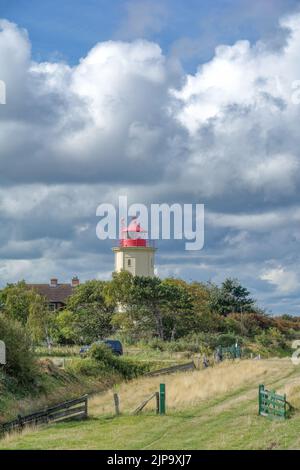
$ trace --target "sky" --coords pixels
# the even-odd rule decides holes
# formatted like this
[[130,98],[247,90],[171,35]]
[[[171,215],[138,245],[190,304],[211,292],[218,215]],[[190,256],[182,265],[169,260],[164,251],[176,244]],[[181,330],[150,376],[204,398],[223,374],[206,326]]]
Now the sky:
[[204,0],[63,0],[0,0],[0,80],[6,84],[6,103],[0,105],[0,285],[23,279],[29,282],[46,282],[54,276],[64,283],[77,274],[82,281],[93,278],[108,279],[113,269],[112,241],[99,241],[96,236],[96,208],[101,202],[116,203],[119,195],[127,195],[130,203],[205,203],[205,245],[200,252],[185,251],[183,242],[175,241],[158,241],[157,272],[161,277],[175,276],[190,280],[221,282],[227,277],[235,277],[248,287],[260,306],[273,313],[300,314],[300,231],[299,118],[300,114],[300,0],[217,0],[213,2]]

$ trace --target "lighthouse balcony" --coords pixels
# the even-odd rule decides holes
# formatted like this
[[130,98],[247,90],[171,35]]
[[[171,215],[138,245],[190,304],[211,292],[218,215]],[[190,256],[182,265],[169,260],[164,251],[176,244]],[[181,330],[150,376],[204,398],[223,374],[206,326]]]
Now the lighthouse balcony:
[[139,238],[135,239],[123,239],[119,240],[119,246],[122,247],[144,247],[155,248],[155,244],[153,240],[150,240]]

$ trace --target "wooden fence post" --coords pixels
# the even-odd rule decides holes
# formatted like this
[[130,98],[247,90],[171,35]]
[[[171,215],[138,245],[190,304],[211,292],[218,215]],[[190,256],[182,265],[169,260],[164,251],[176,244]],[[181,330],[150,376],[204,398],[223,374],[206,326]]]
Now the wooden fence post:
[[88,418],[88,397],[86,394],[85,401],[85,418]]
[[119,415],[120,413],[119,401],[119,397],[117,393],[114,393],[114,399],[115,409],[116,415]]
[[159,392],[157,392],[155,393],[156,403],[156,414],[159,414],[160,410],[160,401]]
[[165,415],[166,409],[166,397],[165,388],[165,384],[160,384],[159,402],[159,405],[160,415]]

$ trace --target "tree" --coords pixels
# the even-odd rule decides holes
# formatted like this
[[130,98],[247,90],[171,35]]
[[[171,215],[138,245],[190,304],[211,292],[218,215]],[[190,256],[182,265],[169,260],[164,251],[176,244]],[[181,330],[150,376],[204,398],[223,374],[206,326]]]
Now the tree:
[[110,286],[110,294],[114,301],[118,306],[119,314],[115,315],[114,322],[123,330],[129,331],[140,330],[140,338],[146,330],[148,335],[155,335],[162,339],[164,338],[163,315],[161,307],[163,293],[161,287],[161,280],[157,277],[132,276],[129,272],[121,271],[123,272],[113,274],[113,279]]
[[32,342],[26,329],[16,320],[2,313],[0,315],[0,339],[5,342],[6,350],[6,365],[1,366],[5,373],[11,377],[15,381],[20,384],[28,385],[33,384],[38,372],[38,370],[32,347]]
[[193,300],[186,283],[183,281],[175,279],[167,279],[161,282],[162,298],[163,321],[165,334],[171,340],[175,340],[175,338],[190,333],[194,326]]
[[55,318],[55,328],[54,337],[57,342],[61,344],[75,344],[78,339],[76,334],[78,333],[75,328],[75,317],[74,313],[66,309],[64,309],[59,311]]
[[164,340],[164,333],[163,316],[162,305],[166,299],[166,292],[162,285],[161,280],[157,277],[151,277],[135,276],[133,279],[132,294],[131,298],[135,306],[140,308],[143,313],[151,317],[155,325],[155,333],[160,339]]
[[109,304],[120,307],[123,304],[128,305],[134,302],[133,295],[133,275],[127,271],[124,270],[118,273],[114,272],[112,276],[112,280],[107,286],[106,293],[107,299]]
[[15,284],[9,284],[0,292],[0,303],[2,312],[7,316],[18,321],[28,329],[30,336],[34,342],[39,342],[46,339],[48,345],[52,344],[51,343],[52,326],[54,318],[54,314],[48,308],[46,299],[33,290],[27,287],[24,281],[22,281]]
[[48,347],[51,348],[55,316],[53,312],[49,310],[47,303],[39,296],[37,295],[33,297],[33,298],[29,306],[29,312],[27,321],[26,325],[29,331],[30,335],[34,342],[38,343],[42,341],[46,340]]
[[[74,314],[71,318],[69,314],[59,315],[56,323],[58,327],[63,325],[64,330],[67,335],[69,340],[72,339],[78,342],[91,343],[98,339],[103,338],[112,332],[112,325],[111,321],[115,306],[111,301],[108,290],[109,283],[104,281],[92,280],[77,287],[73,295],[68,300],[66,309]],[[58,332],[58,336],[63,337],[62,332]]]
[[9,284],[2,290],[0,294],[0,298],[1,310],[12,318],[13,318],[19,321],[24,325],[26,324],[29,316],[29,311],[31,303],[36,301],[39,297],[42,303],[42,298],[35,292],[31,290],[26,287],[25,281],[21,281],[16,284]]
[[255,311],[255,301],[250,297],[250,293],[247,288],[243,287],[237,279],[228,278],[222,283],[221,288],[213,284],[210,284],[210,306],[211,310],[216,312],[224,316],[226,316],[230,313],[240,312],[241,313],[251,312]]
[[192,308],[191,297],[183,281],[173,279],[169,279],[162,281],[157,277],[153,277],[133,276],[129,273],[125,272],[114,273],[111,285],[111,293],[119,307],[120,313],[115,315],[114,319],[114,323],[120,327],[122,331],[130,332],[132,336],[137,337],[156,336],[163,340],[169,338],[174,339],[177,334],[181,334],[189,329],[188,314],[191,314]]
[[221,316],[210,308],[211,285],[206,283],[198,282],[194,281],[194,282],[187,284],[186,285],[189,292],[192,300],[193,318],[193,328],[192,326],[194,332],[214,332],[222,331],[223,327],[223,320]]

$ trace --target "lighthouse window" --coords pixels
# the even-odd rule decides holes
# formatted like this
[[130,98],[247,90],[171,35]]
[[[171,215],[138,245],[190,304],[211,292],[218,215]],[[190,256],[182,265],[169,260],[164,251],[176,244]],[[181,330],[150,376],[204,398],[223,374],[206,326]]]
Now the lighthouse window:
[[130,268],[131,264],[131,259],[128,259],[128,265]]

